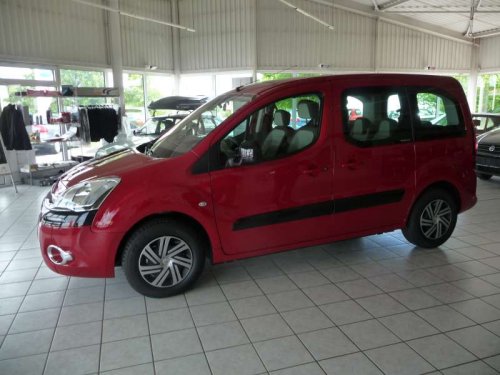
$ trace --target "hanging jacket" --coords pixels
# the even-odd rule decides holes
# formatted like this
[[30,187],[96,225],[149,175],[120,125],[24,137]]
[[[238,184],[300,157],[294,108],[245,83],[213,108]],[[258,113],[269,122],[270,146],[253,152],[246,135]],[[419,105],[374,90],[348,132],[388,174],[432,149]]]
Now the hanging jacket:
[[14,105],[8,104],[3,110],[0,116],[0,130],[6,150],[31,150],[32,148],[29,136],[27,132],[23,117],[22,112],[16,109]]

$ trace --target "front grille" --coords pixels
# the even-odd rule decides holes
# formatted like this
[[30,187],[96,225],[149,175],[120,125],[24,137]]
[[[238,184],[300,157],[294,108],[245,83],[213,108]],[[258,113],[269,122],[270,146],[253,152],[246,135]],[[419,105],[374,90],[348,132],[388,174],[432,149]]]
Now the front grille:
[[[500,145],[496,145],[479,143],[478,146],[478,152],[481,153],[495,155],[499,155],[500,157]],[[494,146],[494,151],[491,151],[489,150],[491,146]]]
[[486,157],[478,155],[476,158],[476,164],[479,165],[485,166],[500,167],[500,158],[490,157]]

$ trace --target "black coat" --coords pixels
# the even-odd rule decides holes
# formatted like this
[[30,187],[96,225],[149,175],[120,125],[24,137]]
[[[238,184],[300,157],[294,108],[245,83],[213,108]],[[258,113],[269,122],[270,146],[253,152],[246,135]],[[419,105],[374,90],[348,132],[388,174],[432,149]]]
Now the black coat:
[[31,150],[32,148],[29,136],[27,132],[23,117],[22,112],[16,109],[14,105],[10,104],[4,108],[0,117],[0,129],[6,150]]

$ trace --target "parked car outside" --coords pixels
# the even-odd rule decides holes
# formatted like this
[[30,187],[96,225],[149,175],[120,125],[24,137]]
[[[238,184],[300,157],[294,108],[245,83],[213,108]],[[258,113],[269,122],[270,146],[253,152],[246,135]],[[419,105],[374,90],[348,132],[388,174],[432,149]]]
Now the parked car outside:
[[492,176],[500,176],[500,126],[488,132],[484,133],[477,138],[477,146],[476,169],[478,178],[484,180],[488,180],[492,178]]
[[492,113],[476,113],[472,115],[472,116],[477,136],[485,133],[496,128],[500,127],[500,113],[496,114]]
[[[238,88],[216,98],[194,111],[142,153],[133,148],[80,164],[60,177],[44,200],[40,217],[39,238],[42,256],[49,268],[63,275],[94,277],[113,277],[116,264],[121,265],[129,282],[136,291],[151,297],[165,297],[186,291],[200,276],[207,258],[217,263],[401,229],[407,240],[420,247],[435,248],[446,242],[453,232],[459,214],[476,204],[475,143],[472,120],[462,86],[450,77],[377,74],[337,76],[270,81]],[[447,117],[435,125],[418,117],[419,109],[430,103],[440,108]],[[355,100],[363,102],[363,116],[350,121],[346,103]],[[290,125],[291,113],[295,112],[308,123],[295,131]],[[401,109],[398,121],[391,119],[386,105],[389,101]],[[207,126],[206,119],[212,119],[212,125]]]

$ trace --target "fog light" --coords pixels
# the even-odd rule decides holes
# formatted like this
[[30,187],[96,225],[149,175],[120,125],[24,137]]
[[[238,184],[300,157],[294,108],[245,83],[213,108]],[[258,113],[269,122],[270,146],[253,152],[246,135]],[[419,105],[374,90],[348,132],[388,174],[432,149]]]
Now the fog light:
[[54,245],[50,245],[47,249],[47,254],[49,258],[54,264],[59,265],[65,265],[74,259],[72,255],[71,252],[67,251],[64,250],[59,247]]

